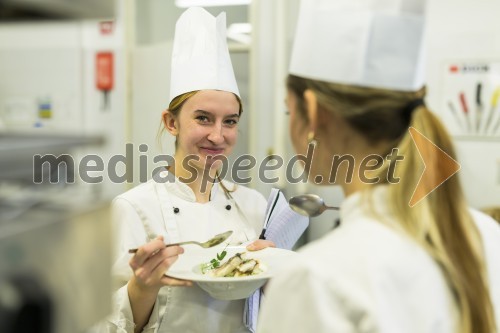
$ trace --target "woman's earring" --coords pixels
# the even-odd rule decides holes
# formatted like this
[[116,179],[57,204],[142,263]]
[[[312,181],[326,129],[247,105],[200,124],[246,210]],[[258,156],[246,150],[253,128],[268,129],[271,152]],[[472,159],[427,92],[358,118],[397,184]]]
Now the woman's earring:
[[307,138],[308,142],[308,145],[313,145],[315,148],[318,143],[316,139],[315,140],[315,135],[314,131],[310,131],[308,134]]

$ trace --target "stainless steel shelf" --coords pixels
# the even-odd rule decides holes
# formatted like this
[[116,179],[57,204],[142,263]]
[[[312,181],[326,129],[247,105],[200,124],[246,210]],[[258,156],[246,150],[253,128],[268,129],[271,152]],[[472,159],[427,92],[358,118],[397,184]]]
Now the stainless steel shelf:
[[57,157],[62,154],[69,154],[75,147],[90,146],[97,146],[103,144],[104,140],[100,137],[92,136],[77,136],[63,135],[41,134],[12,133],[5,132],[0,134],[0,180],[26,180],[33,179],[33,157],[36,155],[53,155]]

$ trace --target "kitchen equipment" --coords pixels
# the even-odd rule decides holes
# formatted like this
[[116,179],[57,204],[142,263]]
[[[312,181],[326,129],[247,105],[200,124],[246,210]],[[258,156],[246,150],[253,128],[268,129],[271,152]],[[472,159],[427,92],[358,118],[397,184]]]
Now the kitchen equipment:
[[114,0],[39,0],[35,1],[31,0],[2,0],[0,3],[0,21],[19,21],[47,19],[95,19],[112,18],[115,14],[115,4]]
[[[64,178],[57,182],[34,183],[35,171],[33,156],[38,153],[55,155],[68,154],[77,146],[102,142],[99,138],[51,135],[46,133],[30,134],[1,132],[0,138],[0,333],[52,333],[83,332],[111,313],[111,231],[108,202],[100,199],[92,192],[88,192],[83,184],[66,183]],[[54,159],[45,163],[51,164],[47,169],[58,171],[62,160]]]
[[[53,333],[84,332],[110,313],[112,288],[111,275],[111,231],[108,202],[100,199],[95,190],[88,192],[84,184],[75,184],[70,180],[60,178],[57,174],[70,174],[73,149],[78,146],[98,145],[103,142],[101,138],[66,135],[57,136],[44,131],[16,133],[0,131],[0,333]],[[0,22],[10,26],[11,21],[25,29],[38,29],[39,25],[29,23],[46,19],[51,21],[81,19],[114,19],[116,0],[1,0],[0,5]],[[29,81],[46,81],[43,76],[37,76],[35,69],[40,63],[26,61],[21,65],[29,69],[28,76],[15,76],[18,83],[27,87],[22,96],[30,94]],[[46,162],[48,167],[37,169],[34,162],[35,155],[54,156]],[[39,114],[42,118],[52,116],[52,105],[43,105]],[[73,78],[64,72],[64,79],[69,82]],[[9,81],[2,88],[7,88],[14,84]],[[44,174],[44,170],[54,171],[54,174]],[[35,182],[37,178],[47,180],[40,183]],[[71,111],[63,108],[59,111]],[[56,93],[64,93],[65,89]]]
[[[195,241],[187,241],[176,243],[168,244],[167,243],[165,247],[177,246],[179,245],[194,244],[201,246],[203,248],[209,248],[220,244],[232,235],[233,231],[229,231],[216,235],[207,241],[202,243]],[[130,248],[129,253],[135,253],[139,250],[137,249],[131,249]]]
[[293,197],[289,200],[289,204],[292,209],[296,212],[302,215],[312,217],[318,216],[328,209],[335,210],[339,210],[339,207],[334,207],[325,205],[324,200],[317,195],[313,194],[306,194]]

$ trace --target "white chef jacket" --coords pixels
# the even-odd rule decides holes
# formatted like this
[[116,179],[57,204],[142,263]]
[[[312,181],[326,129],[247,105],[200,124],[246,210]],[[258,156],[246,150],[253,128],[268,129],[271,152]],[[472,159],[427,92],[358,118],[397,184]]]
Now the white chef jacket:
[[[266,289],[266,298],[262,306],[258,326],[258,333],[292,332],[297,333],[356,333],[373,332],[396,333],[457,333],[458,314],[442,271],[425,250],[403,233],[384,225],[366,213],[366,200],[360,192],[347,197],[340,209],[341,226],[320,239],[302,248],[297,261],[269,283]],[[477,211],[471,211],[482,237],[488,272],[489,284],[496,320],[500,325],[500,227],[493,219]],[[373,200],[379,212],[387,212],[386,199],[387,187],[381,186],[375,191]]]
[[[235,191],[230,193],[232,198],[227,198],[221,186],[217,183],[213,185],[209,203],[197,203],[195,196],[190,187],[176,179],[173,183],[158,183],[152,180],[137,187],[115,198],[112,206],[114,223],[116,227],[116,260],[113,268],[115,284],[118,289],[114,295],[114,312],[103,325],[102,332],[133,333],[134,325],[126,284],[133,274],[128,262],[131,256],[127,251],[131,248],[136,248],[153,239],[158,235],[163,235],[166,243],[190,240],[205,241],[216,234],[230,230],[235,231],[230,239],[230,244],[238,244],[257,239],[262,227],[267,203],[263,196],[254,190],[238,185]],[[226,301],[214,299],[195,284],[191,287],[163,287],[160,291],[149,321],[142,332],[177,332],[224,333],[249,332],[243,323],[243,312],[245,300]],[[234,184],[224,181],[227,189],[233,189]],[[186,245],[185,254],[192,250],[194,245]],[[166,178],[166,172],[162,172],[162,178]],[[176,207],[178,212],[174,213]]]

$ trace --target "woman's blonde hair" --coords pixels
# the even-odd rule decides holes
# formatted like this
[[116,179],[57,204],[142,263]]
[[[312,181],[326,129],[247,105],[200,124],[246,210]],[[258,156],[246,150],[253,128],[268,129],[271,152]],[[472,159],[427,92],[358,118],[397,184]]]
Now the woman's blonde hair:
[[[455,153],[451,139],[441,122],[423,105],[408,108],[415,100],[424,99],[425,89],[415,92],[406,92],[344,85],[306,79],[290,75],[287,81],[288,88],[297,98],[298,111],[306,122],[304,91],[310,89],[315,92],[320,107],[330,112],[334,112],[344,118],[351,128],[363,136],[368,143],[376,144],[382,142],[394,143],[387,153],[394,147],[398,149],[398,154],[404,156],[404,163],[398,164],[399,183],[388,186],[389,196],[389,208],[393,213],[401,228],[430,254],[441,268],[455,299],[460,314],[459,333],[489,333],[496,332],[494,313],[489,291],[481,239],[470,213],[458,177],[451,177],[411,209],[409,203],[423,170],[415,166],[421,165],[419,153],[411,138],[408,127],[414,127],[451,157],[455,159]],[[432,170],[440,169],[436,156],[428,156],[426,160],[426,167]],[[389,167],[387,163],[377,176],[384,180]]]

